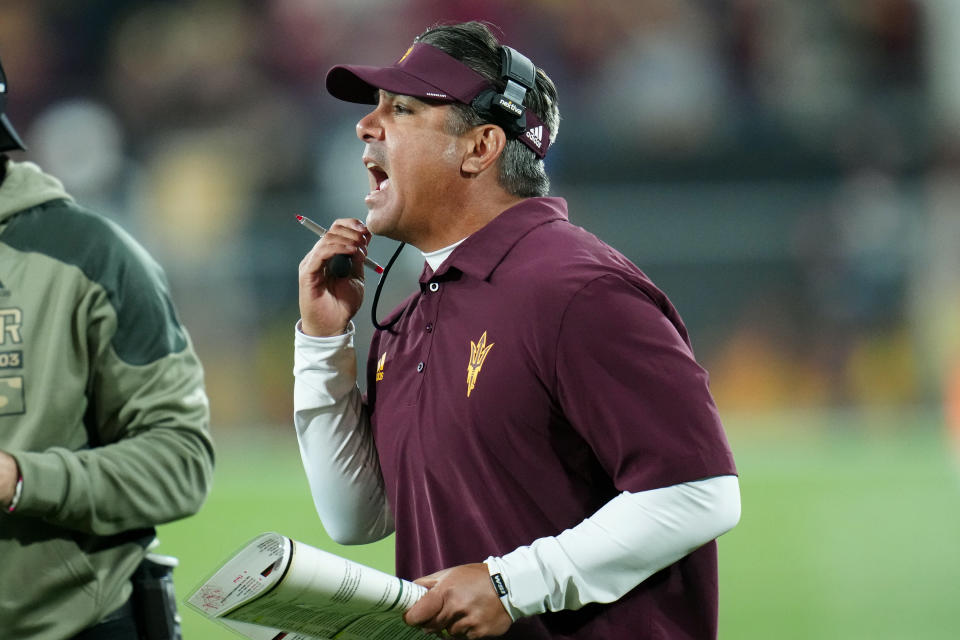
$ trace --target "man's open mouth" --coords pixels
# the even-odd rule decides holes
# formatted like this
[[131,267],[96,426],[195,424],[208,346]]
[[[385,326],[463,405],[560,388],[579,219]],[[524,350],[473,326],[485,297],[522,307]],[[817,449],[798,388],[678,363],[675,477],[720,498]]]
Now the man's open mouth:
[[386,171],[374,162],[368,161],[366,166],[372,178],[372,189],[377,191],[386,189],[389,185],[389,177]]

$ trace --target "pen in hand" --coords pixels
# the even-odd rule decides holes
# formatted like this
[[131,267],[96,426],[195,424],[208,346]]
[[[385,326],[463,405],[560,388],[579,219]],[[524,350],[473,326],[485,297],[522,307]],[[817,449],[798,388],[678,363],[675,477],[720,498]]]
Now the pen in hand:
[[[333,276],[337,278],[341,278],[349,276],[352,270],[352,256],[345,254],[338,254],[331,258],[328,265]],[[301,215],[297,215],[296,218],[301,224],[312,231],[317,235],[322,237],[327,231],[326,229],[310,219]],[[379,274],[383,272],[384,268],[367,256],[364,256],[364,265]]]

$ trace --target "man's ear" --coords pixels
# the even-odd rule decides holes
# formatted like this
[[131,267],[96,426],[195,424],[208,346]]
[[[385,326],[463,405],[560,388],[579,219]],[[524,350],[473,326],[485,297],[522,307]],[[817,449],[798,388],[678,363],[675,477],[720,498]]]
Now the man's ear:
[[494,164],[503,152],[507,141],[504,131],[497,125],[486,123],[473,128],[467,135],[469,145],[461,166],[461,171],[466,174],[478,175]]

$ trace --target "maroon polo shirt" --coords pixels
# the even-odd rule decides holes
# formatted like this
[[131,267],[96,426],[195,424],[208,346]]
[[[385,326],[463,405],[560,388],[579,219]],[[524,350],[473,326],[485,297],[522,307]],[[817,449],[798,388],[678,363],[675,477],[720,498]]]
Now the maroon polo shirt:
[[[376,332],[368,356],[368,404],[388,498],[395,517],[397,574],[410,580],[455,565],[481,561],[575,526],[622,491],[636,492],[737,472],[703,370],[695,361],[681,319],[664,294],[628,259],[567,219],[565,200],[535,197],[510,208],[458,246],[435,274],[428,266],[420,278],[420,289],[390,315],[403,314],[392,330]],[[526,618],[515,623],[506,638],[660,639],[717,637],[717,561],[714,541],[643,582],[615,603]]]

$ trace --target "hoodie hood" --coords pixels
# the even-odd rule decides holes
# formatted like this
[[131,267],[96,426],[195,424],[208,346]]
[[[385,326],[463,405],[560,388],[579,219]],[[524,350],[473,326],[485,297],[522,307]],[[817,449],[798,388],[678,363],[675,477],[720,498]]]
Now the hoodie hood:
[[73,199],[65,190],[61,182],[57,179],[45,173],[35,164],[28,162],[20,162],[8,161],[6,177],[0,185],[0,224],[4,223],[13,214],[52,200]]

